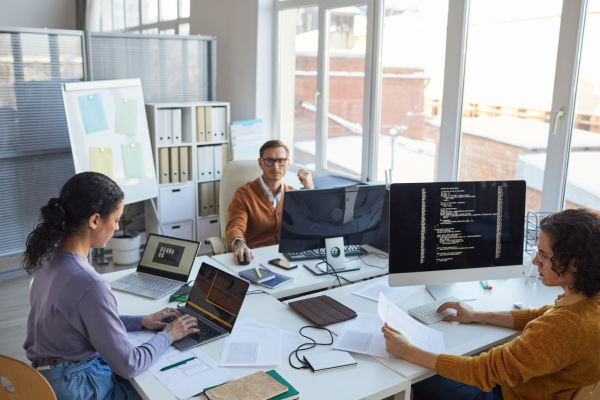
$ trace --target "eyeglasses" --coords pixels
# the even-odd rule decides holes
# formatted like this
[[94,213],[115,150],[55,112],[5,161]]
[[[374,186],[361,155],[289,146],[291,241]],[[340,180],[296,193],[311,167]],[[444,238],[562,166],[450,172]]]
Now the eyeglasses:
[[536,257],[541,261],[546,261],[550,259],[551,257],[544,255],[539,253],[539,250],[537,246],[533,247],[533,249],[535,256]]
[[277,163],[277,165],[281,167],[285,166],[288,160],[288,158],[281,158],[277,159],[267,158],[261,158],[265,166],[269,167],[273,166],[276,161]]

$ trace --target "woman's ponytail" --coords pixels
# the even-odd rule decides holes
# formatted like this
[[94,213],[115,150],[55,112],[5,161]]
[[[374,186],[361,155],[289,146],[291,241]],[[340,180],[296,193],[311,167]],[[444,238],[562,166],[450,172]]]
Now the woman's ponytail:
[[57,244],[65,237],[73,233],[77,233],[80,227],[88,218],[97,213],[105,220],[118,206],[123,197],[123,193],[116,183],[104,175],[92,172],[84,172],[74,176],[62,187],[59,198],[51,198],[46,205],[41,208],[41,221],[29,235],[26,244],[26,249],[21,263],[24,270],[31,274],[40,268],[42,261],[50,258],[54,252]]

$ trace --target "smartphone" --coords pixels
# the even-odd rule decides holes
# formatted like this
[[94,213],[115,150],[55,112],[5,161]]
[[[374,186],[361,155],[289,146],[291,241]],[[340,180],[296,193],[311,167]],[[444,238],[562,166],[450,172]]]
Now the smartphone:
[[289,261],[278,258],[270,260],[267,262],[271,265],[277,266],[286,269],[292,269],[298,267],[298,266],[299,265],[290,263]]

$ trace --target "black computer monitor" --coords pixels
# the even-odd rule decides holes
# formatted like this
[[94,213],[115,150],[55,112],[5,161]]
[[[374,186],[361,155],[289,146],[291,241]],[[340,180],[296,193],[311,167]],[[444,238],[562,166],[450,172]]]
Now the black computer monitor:
[[292,253],[321,248],[325,247],[325,239],[343,238],[344,245],[356,245],[373,244],[386,239],[379,233],[381,223],[386,189],[386,185],[366,185],[342,188],[289,191],[285,193],[282,216],[279,250],[280,253]]
[[390,229],[389,233],[390,249],[390,275],[389,282],[391,286],[405,286],[421,284],[435,284],[492,279],[510,278],[522,275],[526,181],[486,181],[482,182],[448,182],[393,184],[390,189]]

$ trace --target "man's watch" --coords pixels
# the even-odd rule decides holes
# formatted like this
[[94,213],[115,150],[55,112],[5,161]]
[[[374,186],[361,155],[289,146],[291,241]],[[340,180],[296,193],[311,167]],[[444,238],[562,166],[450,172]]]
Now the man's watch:
[[237,238],[233,241],[233,247],[237,246],[240,242],[242,243],[246,243],[245,242],[243,239]]

